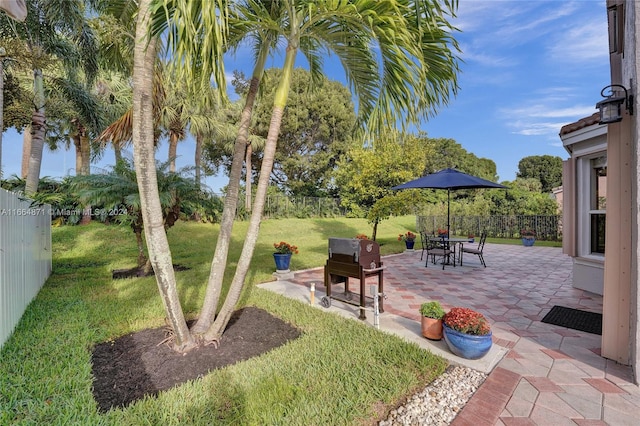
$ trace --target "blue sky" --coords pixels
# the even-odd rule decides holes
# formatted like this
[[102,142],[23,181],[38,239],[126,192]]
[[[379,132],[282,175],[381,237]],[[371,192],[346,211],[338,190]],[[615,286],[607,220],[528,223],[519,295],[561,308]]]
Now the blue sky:
[[[601,99],[600,90],[609,83],[606,9],[604,0],[531,0],[493,1],[461,0],[454,24],[462,31],[456,35],[462,50],[462,60],[458,96],[435,117],[419,126],[429,137],[453,138],[472,154],[495,161],[500,181],[515,179],[519,160],[526,156],[547,154],[568,158],[558,136],[561,127],[595,112],[594,104]],[[75,173],[75,155],[73,151],[52,152],[45,148],[41,176],[59,177]],[[2,164],[5,178],[20,171],[22,137],[9,129],[3,136]],[[193,164],[194,142],[189,138],[178,146],[178,167]],[[228,73],[240,68],[250,75],[251,59],[241,51],[226,63]],[[226,176],[206,178],[207,185],[216,192],[227,183]],[[91,167],[104,167],[114,162],[112,152],[108,151],[101,162]],[[342,72],[328,68],[326,73],[329,78],[343,81]],[[167,159],[167,142],[162,140],[157,158]],[[281,58],[275,57],[267,66],[281,67]]]

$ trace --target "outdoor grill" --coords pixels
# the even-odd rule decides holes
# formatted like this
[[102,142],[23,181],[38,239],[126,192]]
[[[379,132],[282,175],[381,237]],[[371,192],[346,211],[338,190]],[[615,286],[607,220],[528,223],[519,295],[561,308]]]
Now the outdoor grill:
[[[327,308],[331,306],[331,299],[339,300],[345,303],[360,307],[359,319],[366,320],[365,309],[367,299],[372,299],[378,296],[379,312],[383,312],[383,306],[381,294],[383,293],[383,267],[380,258],[380,247],[375,241],[363,239],[329,238],[328,259],[324,268],[324,283],[326,290],[326,296],[321,299],[322,305]],[[378,276],[378,295],[371,297],[365,295],[366,278],[371,276]],[[353,296],[349,288],[349,278],[357,278],[360,282],[359,303],[352,302]],[[337,297],[332,295],[332,285],[344,283],[344,293]]]

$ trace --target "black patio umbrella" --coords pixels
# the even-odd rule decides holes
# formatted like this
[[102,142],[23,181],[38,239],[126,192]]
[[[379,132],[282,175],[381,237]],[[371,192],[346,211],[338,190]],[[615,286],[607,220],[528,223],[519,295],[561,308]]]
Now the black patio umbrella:
[[447,189],[447,232],[449,235],[450,227],[450,190],[482,188],[508,188],[500,184],[493,182],[471,175],[459,171],[451,168],[447,168],[391,188],[395,190],[424,188],[437,189]]

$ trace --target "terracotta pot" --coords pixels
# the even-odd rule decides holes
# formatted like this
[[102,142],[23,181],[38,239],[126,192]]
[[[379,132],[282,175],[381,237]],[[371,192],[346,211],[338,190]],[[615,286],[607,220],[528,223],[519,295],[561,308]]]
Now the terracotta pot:
[[423,316],[421,318],[422,335],[428,339],[433,340],[441,340],[443,336],[443,327],[441,319],[435,319]]

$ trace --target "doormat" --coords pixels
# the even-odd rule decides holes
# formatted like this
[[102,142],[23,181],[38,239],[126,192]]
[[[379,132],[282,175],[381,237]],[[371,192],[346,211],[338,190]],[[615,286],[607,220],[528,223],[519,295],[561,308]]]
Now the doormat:
[[590,333],[600,335],[602,334],[602,314],[575,309],[559,306],[554,306],[546,316],[542,320],[542,322],[565,327]]

